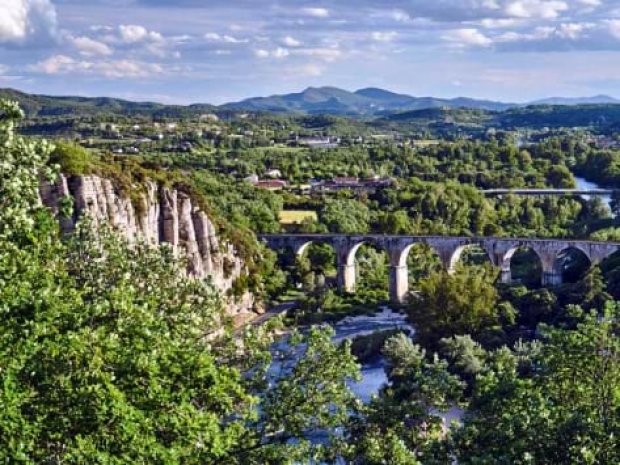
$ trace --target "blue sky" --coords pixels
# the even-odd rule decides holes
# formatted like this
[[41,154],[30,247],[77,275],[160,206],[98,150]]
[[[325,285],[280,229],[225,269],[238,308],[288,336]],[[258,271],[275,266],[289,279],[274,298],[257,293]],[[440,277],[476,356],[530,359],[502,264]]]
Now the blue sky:
[[521,102],[549,96],[586,96],[603,93],[620,97],[620,0],[314,0],[0,0],[0,86],[47,94],[106,96],[171,103],[226,102],[253,96],[299,91],[308,86],[332,85],[352,90],[373,85],[418,96],[456,97],[463,96]]

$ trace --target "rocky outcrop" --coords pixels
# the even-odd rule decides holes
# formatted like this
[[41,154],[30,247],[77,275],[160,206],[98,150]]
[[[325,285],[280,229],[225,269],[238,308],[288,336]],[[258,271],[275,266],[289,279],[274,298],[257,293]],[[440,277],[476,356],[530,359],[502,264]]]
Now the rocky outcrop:
[[[148,182],[143,185],[143,192],[133,199],[119,194],[112,181],[96,176],[62,176],[54,183],[41,183],[40,192],[43,203],[58,214],[64,198],[68,196],[73,198],[74,215],[69,218],[60,216],[63,232],[71,232],[79,218],[86,213],[96,222],[107,222],[131,241],[141,238],[155,245],[163,243],[170,244],[175,252],[186,256],[188,261],[188,273],[198,277],[209,277],[223,295],[228,296],[236,279],[245,272],[245,265],[231,244],[220,240],[215,227],[209,217],[195,205],[186,193]],[[227,297],[229,313],[236,314],[253,311],[256,303],[251,293],[247,292],[240,298]]]

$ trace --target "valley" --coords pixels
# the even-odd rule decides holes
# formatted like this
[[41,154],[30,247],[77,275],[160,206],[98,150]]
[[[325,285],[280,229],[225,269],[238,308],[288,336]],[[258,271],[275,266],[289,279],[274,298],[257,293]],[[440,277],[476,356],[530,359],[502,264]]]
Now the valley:
[[[54,99],[17,95],[29,112],[22,120],[13,104],[5,104],[5,150],[15,167],[38,162],[29,181],[23,171],[6,171],[2,194],[5,211],[21,211],[35,222],[16,223],[0,237],[4,273],[13,281],[2,289],[10,317],[3,319],[2,330],[18,340],[24,306],[22,286],[32,281],[31,295],[65,292],[42,316],[57,312],[35,337],[60,345],[48,354],[59,367],[71,365],[73,356],[88,366],[90,343],[107,365],[83,371],[108,381],[80,381],[89,386],[127,389],[120,416],[144,428],[143,439],[165,454],[171,441],[187,463],[282,463],[314,457],[326,463],[372,463],[370,456],[426,457],[424,463],[474,463],[477,455],[492,461],[499,443],[521,441],[530,422],[518,416],[528,395],[547,396],[553,405],[554,424],[534,426],[548,437],[538,457],[557,457],[562,434],[575,418],[556,401],[564,395],[565,368],[589,394],[570,394],[580,414],[599,422],[596,389],[614,389],[619,367],[593,346],[617,353],[617,300],[620,300],[620,182],[618,137],[613,104],[493,109],[431,107],[386,115],[300,114],[259,100],[248,107],[170,107],[94,100]],[[158,412],[139,385],[148,379],[163,399],[193,393],[217,392],[189,409],[193,421],[209,423],[228,447],[192,447],[204,437],[189,426],[176,435],[163,419],[159,427],[174,439],[162,439],[147,426],[149,412]],[[583,434],[600,434],[597,455],[614,454],[603,432],[572,427],[575,444]],[[33,339],[23,366],[14,368],[17,376],[37,361],[39,344]],[[114,427],[109,431],[127,450],[147,454],[152,446],[134,447]],[[18,184],[30,186],[30,203],[12,204]],[[82,434],[100,448],[106,429],[100,426]],[[42,411],[68,405],[50,394],[38,404]],[[360,92],[364,98],[406,99],[372,90]],[[46,382],[64,383],[62,370],[46,374]],[[67,386],[66,401],[78,406],[80,394]],[[133,408],[145,413],[144,423],[131,419]],[[587,370],[588,365],[602,367],[604,380]],[[39,158],[24,159],[30,149],[46,155]],[[537,365],[555,373],[550,377],[536,372]],[[41,443],[30,454],[49,454]],[[50,171],[50,179],[42,182],[38,173]],[[554,463],[568,463],[569,451]],[[17,266],[32,261],[33,270]],[[207,382],[204,373],[219,373]]]

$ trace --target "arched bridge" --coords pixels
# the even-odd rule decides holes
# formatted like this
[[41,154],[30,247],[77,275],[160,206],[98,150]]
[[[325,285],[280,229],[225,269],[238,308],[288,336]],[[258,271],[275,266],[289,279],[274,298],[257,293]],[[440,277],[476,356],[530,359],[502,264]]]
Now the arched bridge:
[[337,279],[339,288],[347,292],[354,292],[356,280],[356,253],[363,244],[369,244],[386,251],[390,262],[390,271],[389,284],[391,301],[402,304],[406,299],[409,291],[407,257],[414,244],[426,244],[436,251],[444,266],[449,272],[453,272],[464,250],[470,246],[479,246],[487,253],[491,263],[500,269],[502,281],[508,283],[512,282],[511,269],[511,258],[518,249],[525,248],[533,250],[539,257],[542,267],[542,285],[553,286],[562,284],[562,257],[567,250],[575,249],[581,251],[589,259],[592,264],[596,264],[620,249],[620,243],[585,241],[577,240],[480,237],[415,236],[316,234],[265,234],[258,237],[274,250],[290,249],[299,256],[312,243],[326,243],[333,247],[337,256],[338,274]]

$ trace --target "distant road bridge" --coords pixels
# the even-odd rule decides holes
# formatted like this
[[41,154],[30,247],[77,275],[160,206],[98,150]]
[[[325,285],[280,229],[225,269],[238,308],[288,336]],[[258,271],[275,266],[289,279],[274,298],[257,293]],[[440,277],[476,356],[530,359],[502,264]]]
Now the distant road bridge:
[[512,194],[515,195],[543,196],[577,195],[604,196],[611,195],[615,192],[620,192],[618,189],[605,189],[601,188],[593,189],[539,189],[533,188],[531,189],[517,188],[515,189],[494,189],[480,190],[484,195],[491,196],[499,196]]
[[415,244],[426,244],[436,252],[445,268],[450,272],[454,272],[456,265],[465,249],[472,246],[479,246],[486,252],[491,263],[501,270],[501,281],[507,283],[512,282],[511,267],[511,260],[515,252],[520,249],[530,249],[536,253],[542,265],[542,284],[546,286],[555,286],[561,284],[566,252],[570,250],[578,250],[588,258],[591,264],[596,264],[620,249],[620,243],[577,240],[485,237],[414,236],[369,235],[325,234],[265,234],[258,237],[275,251],[290,249],[297,255],[302,255],[311,243],[326,243],[334,249],[337,259],[337,281],[340,289],[351,293],[355,292],[356,280],[356,253],[363,244],[369,244],[385,251],[389,258],[389,288],[391,301],[395,303],[405,303],[409,293],[409,278],[407,264],[408,253]]

